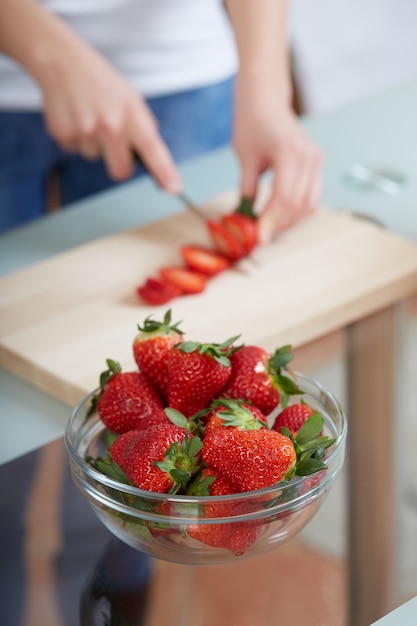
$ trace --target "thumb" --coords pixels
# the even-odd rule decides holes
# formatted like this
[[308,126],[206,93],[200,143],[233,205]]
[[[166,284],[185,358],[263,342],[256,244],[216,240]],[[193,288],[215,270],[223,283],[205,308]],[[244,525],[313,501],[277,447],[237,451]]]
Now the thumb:
[[260,172],[258,165],[256,161],[252,159],[241,162],[241,182],[240,187],[241,193],[241,197],[247,197],[251,199],[251,200],[255,200],[257,193],[258,183]]

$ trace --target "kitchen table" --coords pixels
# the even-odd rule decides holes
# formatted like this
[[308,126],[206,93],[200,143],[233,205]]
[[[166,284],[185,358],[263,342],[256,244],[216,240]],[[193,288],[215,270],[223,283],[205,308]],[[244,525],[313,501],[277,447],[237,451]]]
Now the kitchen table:
[[[394,374],[392,366],[395,343],[396,304],[417,291],[417,264],[414,273],[412,261],[399,289],[379,299],[375,305],[370,298],[366,309],[348,311],[343,323],[348,335],[349,404],[347,408],[350,421],[349,465],[350,591],[351,625],[365,626],[395,607],[395,551],[393,505],[393,466],[391,448],[393,386]],[[306,128],[324,152],[326,159],[324,202],[333,212],[344,211],[353,212],[382,223],[392,232],[411,239],[417,239],[416,199],[417,195],[417,139],[414,118],[417,83],[380,95],[331,114],[304,121]],[[10,232],[0,238],[0,273],[5,275],[95,240],[160,219],[176,216],[183,210],[178,200],[164,195],[148,180],[124,184],[119,188],[90,198],[52,216]],[[69,405],[36,388],[36,378],[30,384],[10,373],[7,368],[1,372],[1,413],[11,419],[11,428],[1,443],[2,461],[8,461],[61,435],[68,416]],[[231,150],[227,148],[185,164],[181,168],[188,194],[198,203],[238,185],[238,169]],[[385,195],[373,189],[359,191],[347,182],[346,174],[354,163],[391,168],[404,174],[404,185],[396,195]],[[364,448],[360,425],[365,422],[368,430],[377,430],[379,434],[378,446]],[[372,468],[372,480],[366,481],[362,477]],[[321,326],[318,337],[324,334]]]

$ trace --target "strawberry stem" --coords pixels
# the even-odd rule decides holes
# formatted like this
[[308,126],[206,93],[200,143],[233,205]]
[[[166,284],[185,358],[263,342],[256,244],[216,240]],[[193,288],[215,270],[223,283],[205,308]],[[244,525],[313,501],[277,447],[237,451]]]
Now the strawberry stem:
[[251,198],[247,196],[242,196],[240,203],[235,212],[242,214],[256,221],[257,217],[254,210],[253,202]]
[[327,436],[320,436],[324,425],[324,417],[320,414],[315,412],[306,420],[299,430],[295,438],[287,428],[282,428],[281,433],[289,438],[293,441],[296,452],[296,464],[285,478],[289,478],[293,476],[307,476],[327,468],[327,466],[322,460],[325,454],[325,449],[332,445],[336,440]]
[[242,345],[236,346],[231,345],[240,337],[240,335],[229,338],[221,344],[207,344],[190,341],[185,341],[177,346],[178,350],[188,354],[196,351],[200,354],[206,354],[212,356],[217,362],[226,367],[230,367],[230,360],[228,357],[242,347]]
[[122,369],[120,363],[111,359],[107,359],[106,362],[108,369],[103,371],[100,376],[99,382],[100,386],[100,391],[92,397],[90,406],[86,414],[86,419],[90,416],[96,411],[97,407],[102,395],[106,384],[112,378],[117,374],[121,373]]
[[177,493],[180,489],[185,489],[191,477],[199,471],[201,467],[200,453],[203,446],[202,440],[196,436],[189,436],[188,431],[182,443],[174,442],[165,453],[163,461],[157,461],[153,464],[162,471],[167,473],[174,481],[169,493],[173,494]]
[[236,400],[225,398],[219,398],[212,402],[211,408],[220,408],[220,411],[216,411],[216,415],[222,420],[225,427],[235,426],[243,430],[258,430],[266,425],[260,420],[256,418],[250,410],[242,405],[242,403]]
[[152,316],[148,316],[144,321],[143,326],[137,325],[138,331],[146,333],[152,333],[156,332],[163,335],[169,334],[171,330],[180,334],[184,334],[182,330],[178,326],[182,322],[178,322],[174,324],[171,323],[171,308],[165,314],[162,323],[161,321],[153,320]]

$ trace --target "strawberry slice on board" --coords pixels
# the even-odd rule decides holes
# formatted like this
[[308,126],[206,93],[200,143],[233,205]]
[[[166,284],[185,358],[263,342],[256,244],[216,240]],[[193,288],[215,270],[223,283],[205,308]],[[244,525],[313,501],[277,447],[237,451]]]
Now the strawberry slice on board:
[[236,210],[223,216],[221,221],[222,225],[226,227],[234,237],[240,241],[245,250],[246,254],[250,254],[258,243],[257,215],[254,213],[252,200],[247,197],[243,197],[239,206]]
[[227,228],[220,222],[213,220],[207,220],[206,225],[214,247],[219,253],[225,256],[232,261],[237,261],[246,255],[246,251],[244,246],[240,240]]
[[145,282],[137,287],[136,290],[137,295],[147,304],[156,306],[164,304],[168,302],[182,294],[182,290],[178,286],[162,277],[148,277]]
[[180,248],[181,256],[187,267],[192,270],[208,276],[213,276],[227,269],[231,264],[230,259],[223,255],[203,246],[197,245],[185,245]]
[[166,266],[159,269],[159,271],[162,278],[176,288],[183,294],[195,294],[203,292],[206,286],[206,283],[208,279],[206,275],[178,266]]

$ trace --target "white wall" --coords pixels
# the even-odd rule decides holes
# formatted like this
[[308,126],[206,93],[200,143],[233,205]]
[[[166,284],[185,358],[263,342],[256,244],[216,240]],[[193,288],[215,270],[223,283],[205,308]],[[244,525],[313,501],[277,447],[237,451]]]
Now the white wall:
[[289,20],[290,34],[294,56],[296,77],[307,114],[324,112],[408,81],[417,78],[417,0],[289,0]]

